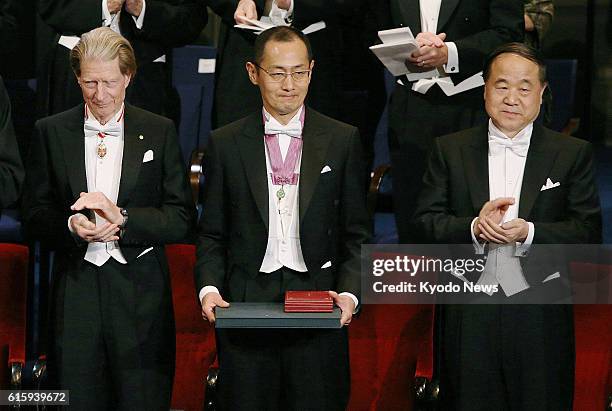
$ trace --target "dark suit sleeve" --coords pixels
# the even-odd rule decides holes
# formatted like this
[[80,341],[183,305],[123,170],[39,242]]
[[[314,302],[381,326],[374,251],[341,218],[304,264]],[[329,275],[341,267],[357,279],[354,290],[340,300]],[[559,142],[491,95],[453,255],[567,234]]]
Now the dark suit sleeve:
[[523,6],[523,2],[518,0],[491,0],[489,3],[489,26],[478,32],[460,39],[447,38],[446,41],[455,42],[458,52],[460,73],[472,75],[482,70],[485,57],[496,48],[505,43],[523,40],[524,27]]
[[136,32],[136,37],[160,44],[166,47],[178,47],[192,42],[197,38],[207,22],[207,15],[206,8],[203,1],[197,0],[187,0],[178,2],[178,4],[171,4],[165,1],[157,0],[146,0],[146,8],[142,30]]
[[353,17],[355,12],[361,7],[364,1],[360,0],[353,1],[341,0],[326,1],[322,0],[294,0],[294,25],[302,29],[311,24],[319,21],[334,20]]
[[57,32],[61,34],[76,35],[80,35],[102,25],[103,18],[102,11],[102,0],[40,0],[38,3],[38,10],[40,15],[44,22],[50,26]]
[[23,197],[23,216],[27,237],[31,240],[39,240],[55,250],[75,248],[78,244],[68,229],[68,219],[72,213],[68,207],[63,207],[64,203],[60,197],[60,191],[52,179],[56,174],[52,167],[50,150],[52,144],[49,140],[48,123],[39,120],[35,126],[26,163],[26,176]]
[[227,223],[225,215],[224,174],[217,139],[213,132],[208,144],[205,163],[206,180],[203,204],[203,210],[199,224],[199,233],[197,243],[197,261],[195,269],[195,280],[197,291],[208,285],[214,286],[221,290],[223,286],[226,271],[227,253]]
[[195,207],[192,199],[184,165],[182,159],[175,129],[172,122],[168,120],[165,128],[163,154],[162,201],[158,206],[144,207],[127,207],[129,218],[123,235],[119,244],[134,245],[165,244],[183,242],[188,240],[195,221]]
[[472,242],[470,231],[470,224],[474,217],[457,217],[450,206],[449,185],[449,166],[439,139],[436,139],[423,180],[423,187],[418,200],[413,222],[419,236],[429,242],[446,244],[459,243],[468,244]]
[[15,202],[19,196],[24,177],[24,172],[11,119],[11,111],[9,98],[1,78],[0,79],[0,208],[3,208]]
[[339,252],[339,260],[340,264],[338,269],[337,292],[349,292],[353,294],[359,299],[361,292],[361,245],[367,243],[371,237],[371,231],[372,225],[366,207],[365,188],[363,182],[363,172],[364,166],[361,145],[358,131],[355,129],[349,139],[347,147],[347,161],[344,170],[340,215]]
[[2,42],[2,49],[0,52],[0,57],[4,58],[9,55],[9,51],[11,53],[18,43],[17,32],[17,23],[15,6],[16,0],[5,0],[0,3],[0,38]]
[[596,244],[602,242],[602,228],[601,211],[598,193],[593,171],[593,158],[592,147],[590,143],[583,143],[577,154],[575,162],[569,174],[567,193],[565,205],[558,205],[565,208],[565,217],[562,221],[548,222],[541,222],[533,221],[535,230],[533,244]]

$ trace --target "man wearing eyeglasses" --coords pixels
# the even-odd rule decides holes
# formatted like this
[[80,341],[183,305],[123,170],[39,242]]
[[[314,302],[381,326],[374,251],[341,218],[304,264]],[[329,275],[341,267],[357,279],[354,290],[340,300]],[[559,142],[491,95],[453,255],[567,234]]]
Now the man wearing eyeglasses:
[[[314,64],[308,41],[301,32],[289,27],[276,27],[262,33],[255,42],[254,57],[246,66],[250,81],[259,87],[264,108],[249,116],[214,131],[211,136],[207,154],[207,179],[203,213],[200,223],[195,275],[203,316],[211,322],[215,321],[214,307],[226,307],[233,302],[282,302],[286,290],[328,290],[342,313],[341,324],[348,325],[359,302],[360,290],[360,247],[370,236],[370,225],[365,206],[365,194],[361,180],[363,163],[357,129],[324,116],[304,105]],[[219,382],[219,410],[345,410],[348,401],[350,381],[347,332],[344,328],[331,330],[217,329],[217,343],[220,369]]]

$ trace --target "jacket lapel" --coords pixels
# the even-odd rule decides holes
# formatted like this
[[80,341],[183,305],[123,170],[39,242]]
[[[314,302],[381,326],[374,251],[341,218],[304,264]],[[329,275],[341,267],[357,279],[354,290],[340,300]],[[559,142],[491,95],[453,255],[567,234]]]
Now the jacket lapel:
[[117,206],[125,206],[129,198],[131,192],[137,180],[142,163],[144,153],[149,145],[147,144],[148,130],[145,125],[141,120],[138,112],[131,105],[125,104],[124,133],[124,143],[121,174],[120,185],[117,201]]
[[325,129],[321,128],[318,119],[318,113],[306,108],[305,122],[302,136],[303,140],[302,155],[300,170],[299,197],[299,205],[300,223],[301,223],[312,198],[314,192],[322,169],[324,165],[325,156],[329,142],[331,137]]
[[534,204],[540,192],[542,186],[546,181],[557,157],[559,148],[552,144],[547,144],[544,128],[538,124],[534,124],[525,166],[519,205],[519,217],[528,219]]
[[66,170],[70,186],[75,200],[78,199],[81,192],[87,192],[87,185],[85,161],[84,126],[84,105],[81,104],[71,110],[68,120],[58,127],[58,137],[61,142],[67,170]]
[[437,33],[444,32],[445,25],[449,22],[450,18],[457,6],[460,0],[442,0],[440,8],[437,26]]
[[266,166],[264,143],[264,135],[263,120],[261,112],[254,113],[247,119],[242,133],[236,137],[239,141],[237,143],[247,179],[252,195],[267,229],[269,224],[267,171]]
[[[415,37],[421,31],[420,12],[420,7],[419,0],[394,0],[391,4],[392,15],[395,16],[395,15],[399,16],[400,20],[393,23],[409,27]],[[427,1],[429,0],[422,0]]]
[[488,160],[488,151],[487,126],[477,127],[472,144],[463,146],[462,151],[463,161],[465,168],[466,180],[469,185],[468,189],[473,207],[476,214],[480,211],[484,203],[489,200],[489,183]]

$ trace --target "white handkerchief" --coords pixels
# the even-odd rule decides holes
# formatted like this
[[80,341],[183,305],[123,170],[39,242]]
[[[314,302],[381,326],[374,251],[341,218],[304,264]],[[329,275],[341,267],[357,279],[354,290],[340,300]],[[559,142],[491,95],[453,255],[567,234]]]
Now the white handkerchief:
[[143,163],[145,163],[153,160],[154,159],[154,155],[153,150],[149,150],[145,152],[143,158]]
[[558,278],[560,278],[560,272],[556,272],[546,277],[542,282],[543,283],[545,283],[551,280]]
[[326,167],[325,165],[321,171],[321,174],[326,173],[331,171],[331,169],[327,164]]
[[331,261],[328,261],[322,265],[321,268],[323,269],[331,267],[332,264]]
[[543,191],[554,188],[560,186],[560,182],[553,183],[551,179],[549,178],[548,178],[545,185],[542,186],[541,191]]
[[152,250],[153,250],[153,247],[149,247],[139,254],[136,258],[137,259],[141,257],[146,254]]

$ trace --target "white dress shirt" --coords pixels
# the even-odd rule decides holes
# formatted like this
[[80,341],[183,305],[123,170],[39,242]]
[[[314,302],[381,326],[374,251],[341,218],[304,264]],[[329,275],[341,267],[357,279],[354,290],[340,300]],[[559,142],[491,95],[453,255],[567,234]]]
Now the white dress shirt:
[[[490,201],[502,197],[513,197],[515,200],[514,204],[510,205],[503,218],[501,224],[518,218],[518,213],[526,158],[533,128],[532,122],[511,139],[513,145],[519,144],[524,147],[516,152],[510,147],[497,144],[499,140],[511,140],[503,133],[489,119],[489,145],[488,164]],[[477,284],[488,284],[495,285],[499,284],[507,296],[513,295],[530,287],[523,274],[519,259],[526,256],[532,243],[535,229],[532,222],[528,222],[529,230],[525,242],[505,245],[489,244],[489,250],[484,270]],[[484,245],[475,238],[474,231],[475,218],[471,224],[471,234],[476,252],[480,254],[484,253]]]
[[[120,184],[124,141],[124,127],[123,114],[124,110],[123,106],[108,123],[102,126],[85,105],[85,122],[84,126],[86,178],[88,193],[101,192],[112,202],[116,204]],[[127,264],[117,241],[112,242],[89,242],[84,259],[97,266],[101,266],[111,257],[121,264]],[[118,137],[109,135],[105,136],[103,140],[106,150],[106,155],[100,159],[97,154],[97,147],[101,139],[93,133],[86,130],[94,129],[102,131],[109,128],[119,128],[121,133]],[[109,222],[94,212],[95,224],[99,226]],[[70,224],[73,215],[68,220],[68,227],[72,233],[72,228]]]
[[[265,254],[259,272],[271,273],[284,267],[300,272],[308,272],[301,248],[299,222],[299,191],[300,177],[297,185],[282,185],[285,195],[280,201],[275,194],[282,187],[273,183],[272,178],[272,171],[266,146],[266,167],[267,171],[269,223],[268,240]],[[280,130],[284,128],[301,128],[300,118],[305,107],[303,106],[285,126],[281,124],[263,108],[265,120],[275,129]],[[277,133],[283,162],[287,154],[292,137],[286,134]],[[199,293],[200,302],[208,292],[219,292],[215,286],[204,286]],[[300,150],[294,171],[299,174],[301,162],[302,153]],[[349,296],[357,308],[358,300],[352,293],[344,292],[339,294]]]
[[[271,178],[272,170],[266,145],[266,165],[268,178],[269,218],[268,242],[265,255],[260,268],[260,272],[271,273],[283,267],[283,266],[299,272],[308,272],[301,249],[299,223],[299,177],[297,185],[275,185]],[[265,120],[275,129],[281,130],[285,127],[297,127],[301,128],[300,117],[304,107],[302,107],[286,126],[282,125],[264,109]],[[292,137],[286,134],[278,133],[278,140],[283,161],[284,162]],[[294,171],[299,174],[302,154],[300,149]],[[280,201],[276,195],[277,191],[282,188],[286,194]]]

